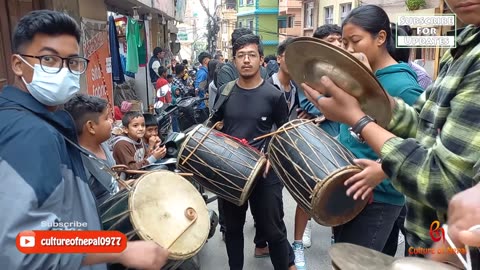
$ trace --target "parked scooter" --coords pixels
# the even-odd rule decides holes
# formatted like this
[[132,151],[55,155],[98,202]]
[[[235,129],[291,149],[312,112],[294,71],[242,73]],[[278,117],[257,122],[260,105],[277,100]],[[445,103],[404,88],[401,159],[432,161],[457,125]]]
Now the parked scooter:
[[201,109],[198,109],[198,106],[204,101],[209,98],[187,97],[181,99],[177,102],[178,112],[178,117],[179,127],[181,131],[185,131],[194,125],[204,123],[202,122],[207,119],[202,119],[202,114]]

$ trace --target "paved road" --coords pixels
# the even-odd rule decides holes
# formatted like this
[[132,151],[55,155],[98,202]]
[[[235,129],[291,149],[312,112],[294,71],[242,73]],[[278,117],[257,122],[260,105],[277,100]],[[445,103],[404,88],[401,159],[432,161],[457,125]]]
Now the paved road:
[[[322,226],[314,223],[312,227],[312,247],[305,250],[306,255],[308,270],[315,270],[332,269],[328,252],[330,246],[331,228]],[[202,250],[199,254],[202,270],[228,270],[227,255],[225,245],[221,238],[218,228],[215,236],[207,242]],[[254,248],[253,239],[255,231],[251,214],[247,214],[247,221],[244,229],[245,235],[245,257],[244,270],[267,270],[274,269],[269,258],[253,258]],[[294,217],[296,204],[288,192],[284,188],[284,201],[285,221],[288,231],[288,240],[293,243]],[[216,202],[212,202],[208,207],[217,210],[217,206]],[[398,250],[403,250],[403,243]]]

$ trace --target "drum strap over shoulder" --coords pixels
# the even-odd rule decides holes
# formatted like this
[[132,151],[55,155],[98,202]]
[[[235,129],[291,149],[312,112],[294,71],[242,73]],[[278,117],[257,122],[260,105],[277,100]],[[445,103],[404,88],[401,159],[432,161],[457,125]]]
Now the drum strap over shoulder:
[[212,111],[210,115],[210,116],[205,123],[206,123],[207,127],[216,123],[210,123],[210,119],[213,117],[216,112],[220,110],[220,109],[225,103],[228,99],[237,81],[238,80],[234,80],[227,83],[218,98],[214,104]]

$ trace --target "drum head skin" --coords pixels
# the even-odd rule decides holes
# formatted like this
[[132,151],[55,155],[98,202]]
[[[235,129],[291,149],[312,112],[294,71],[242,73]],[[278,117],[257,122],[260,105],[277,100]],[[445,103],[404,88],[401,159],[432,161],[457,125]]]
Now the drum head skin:
[[338,226],[347,223],[353,219],[364,209],[368,202],[368,199],[364,200],[359,199],[354,200],[352,196],[347,196],[346,193],[348,186],[343,185],[345,181],[357,173],[361,172],[361,169],[355,166],[348,166],[340,169],[333,173],[325,180],[317,183],[312,199],[312,216],[317,223],[326,226]]
[[356,98],[359,102],[364,112],[376,119],[377,123],[385,128],[389,123],[391,118],[391,106],[387,95],[374,75],[367,69],[363,63],[346,51],[325,41],[311,37],[300,37],[294,39],[285,52],[286,62],[290,73],[295,82],[299,84],[306,83],[314,88],[320,84],[320,78],[325,75],[329,77],[335,84]]
[[145,240],[151,240],[164,247],[168,247],[181,232],[189,225],[190,221],[185,215],[185,210],[191,206],[197,213],[197,219],[173,245],[169,249],[170,254],[169,258],[173,260],[184,260],[194,256],[203,246],[207,239],[210,227],[209,215],[207,207],[201,195],[193,185],[182,177],[172,172],[166,171],[160,172],[152,172],[144,175],[137,180],[135,185],[129,196],[129,209],[131,214],[130,219],[139,236]]

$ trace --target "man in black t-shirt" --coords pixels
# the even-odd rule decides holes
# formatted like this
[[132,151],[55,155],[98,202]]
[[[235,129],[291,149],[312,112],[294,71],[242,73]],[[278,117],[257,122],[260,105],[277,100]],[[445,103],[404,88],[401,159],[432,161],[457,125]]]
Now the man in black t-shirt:
[[[261,151],[265,151],[268,145],[269,138],[255,141],[253,138],[269,133],[274,125],[280,127],[288,121],[288,110],[283,93],[273,86],[262,79],[260,72],[260,67],[263,60],[263,49],[258,36],[250,34],[238,38],[233,46],[233,53],[239,77],[228,98],[212,116],[210,123],[215,123],[223,120],[223,127],[221,131],[229,135],[242,139],[246,139],[250,145]],[[284,215],[283,208],[282,193],[283,185],[268,163],[262,177],[258,179],[249,199],[257,228],[268,243],[272,263],[275,270],[296,269],[294,263],[288,258],[293,252],[287,240],[286,228],[283,219]],[[225,239],[229,261],[230,270],[243,270],[244,254],[244,240],[243,229],[248,205],[238,206],[222,199],[226,229]],[[219,89],[219,93],[223,92],[224,86]]]

